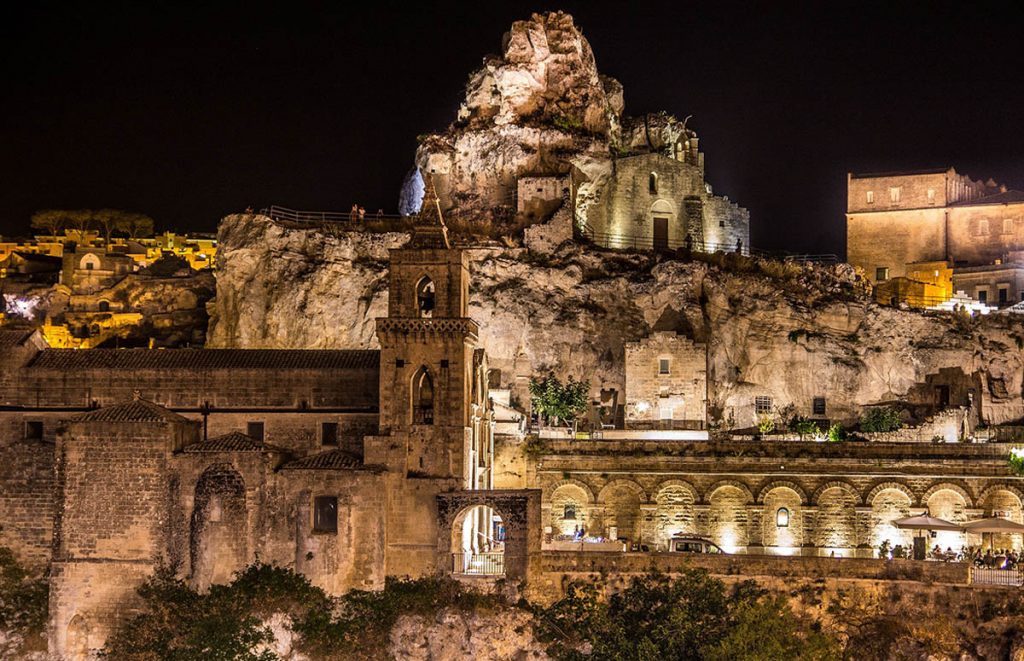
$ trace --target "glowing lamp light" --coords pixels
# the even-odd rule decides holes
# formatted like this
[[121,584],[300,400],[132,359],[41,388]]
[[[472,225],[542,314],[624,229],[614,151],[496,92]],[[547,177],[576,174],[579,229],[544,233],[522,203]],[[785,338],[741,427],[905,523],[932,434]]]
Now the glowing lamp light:
[[642,401],[637,403],[636,408],[637,412],[641,414],[647,413],[651,409],[651,405],[646,401]]

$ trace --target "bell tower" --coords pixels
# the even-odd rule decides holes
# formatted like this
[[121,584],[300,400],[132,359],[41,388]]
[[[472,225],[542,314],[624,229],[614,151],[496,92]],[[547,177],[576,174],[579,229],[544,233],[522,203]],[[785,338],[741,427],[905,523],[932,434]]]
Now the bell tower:
[[429,181],[422,210],[407,246],[391,250],[388,317],[376,319],[376,331],[381,348],[380,377],[380,435],[392,437],[386,462],[392,470],[404,470],[407,476],[457,479],[469,487],[468,447],[472,444],[474,356],[478,338],[478,325],[468,317],[469,265],[465,251],[451,246],[433,183]]

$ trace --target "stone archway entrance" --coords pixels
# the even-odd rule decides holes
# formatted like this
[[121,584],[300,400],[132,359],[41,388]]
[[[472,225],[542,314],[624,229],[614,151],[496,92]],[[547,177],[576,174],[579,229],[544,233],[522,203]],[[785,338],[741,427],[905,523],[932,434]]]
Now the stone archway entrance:
[[480,490],[451,492],[438,495],[438,526],[437,569],[443,573],[458,576],[503,576],[510,579],[526,579],[532,562],[538,561],[541,542],[541,490]]
[[478,576],[504,576],[505,527],[501,516],[493,509],[485,505],[474,505],[464,509],[456,516],[452,528],[452,541],[451,550],[453,559],[452,572],[456,574]]

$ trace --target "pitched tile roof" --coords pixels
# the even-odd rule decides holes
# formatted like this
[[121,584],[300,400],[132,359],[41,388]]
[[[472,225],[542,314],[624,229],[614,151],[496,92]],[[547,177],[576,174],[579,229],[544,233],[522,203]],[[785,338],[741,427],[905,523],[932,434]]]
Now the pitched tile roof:
[[189,422],[187,418],[172,412],[152,402],[137,398],[130,401],[116,404],[87,412],[73,419],[72,422],[95,422],[118,423],[151,422],[164,423],[176,423]]
[[0,348],[12,348],[22,346],[27,339],[32,334],[33,330],[29,329],[0,329]]
[[309,456],[286,464],[283,469],[328,470],[349,470],[363,467],[362,461],[357,456],[342,450],[332,450]]
[[184,447],[184,453],[246,452],[284,452],[280,449],[237,431],[233,431],[226,434]]
[[379,364],[379,350],[284,350],[262,349],[143,349],[50,349],[40,352],[29,365],[29,368],[69,370],[103,369],[108,370],[175,369],[201,370],[236,369],[278,370],[283,369],[376,369]]

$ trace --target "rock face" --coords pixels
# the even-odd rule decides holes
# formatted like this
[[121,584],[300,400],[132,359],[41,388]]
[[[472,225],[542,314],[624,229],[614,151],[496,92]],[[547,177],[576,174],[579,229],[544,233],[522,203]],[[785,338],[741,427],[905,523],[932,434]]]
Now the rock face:
[[[792,404],[798,414],[809,415],[812,397],[827,397],[829,418],[846,421],[858,417],[862,406],[885,401],[933,402],[940,383],[976,402],[988,423],[1000,423],[1024,417],[1022,390],[1024,328],[1008,317],[994,315],[975,321],[881,307],[870,302],[864,282],[847,265],[825,268],[717,256],[701,261],[675,261],[652,255],[592,251],[567,243],[552,257],[539,256],[521,248],[472,248],[471,316],[478,321],[491,366],[501,370],[500,381],[525,403],[527,379],[547,370],[589,379],[595,399],[605,390],[624,391],[624,343],[644,338],[654,331],[674,331],[708,345],[709,419],[740,427],[756,424],[754,397],[768,394],[777,409]],[[221,224],[217,306],[209,335],[209,346],[258,348],[375,348],[373,319],[386,313],[387,249],[406,242],[405,234],[338,233],[284,227],[263,216],[228,216]]]
[[396,623],[391,632],[390,657],[400,661],[471,661],[538,661],[549,659],[542,645],[533,636],[532,616],[525,610],[507,608],[486,613],[467,613],[446,609],[429,618],[421,616],[403,616]]
[[[517,179],[523,176],[560,176],[576,168],[584,179],[600,178],[611,165],[611,146],[619,143],[624,105],[622,87],[616,80],[599,74],[591,47],[569,15],[558,11],[515,22],[503,40],[502,57],[487,56],[481,68],[471,74],[457,119],[445,133],[425,136],[414,159],[419,169],[434,180],[444,208],[469,218],[489,218],[513,206]],[[414,208],[412,186],[404,186],[400,208]]]

